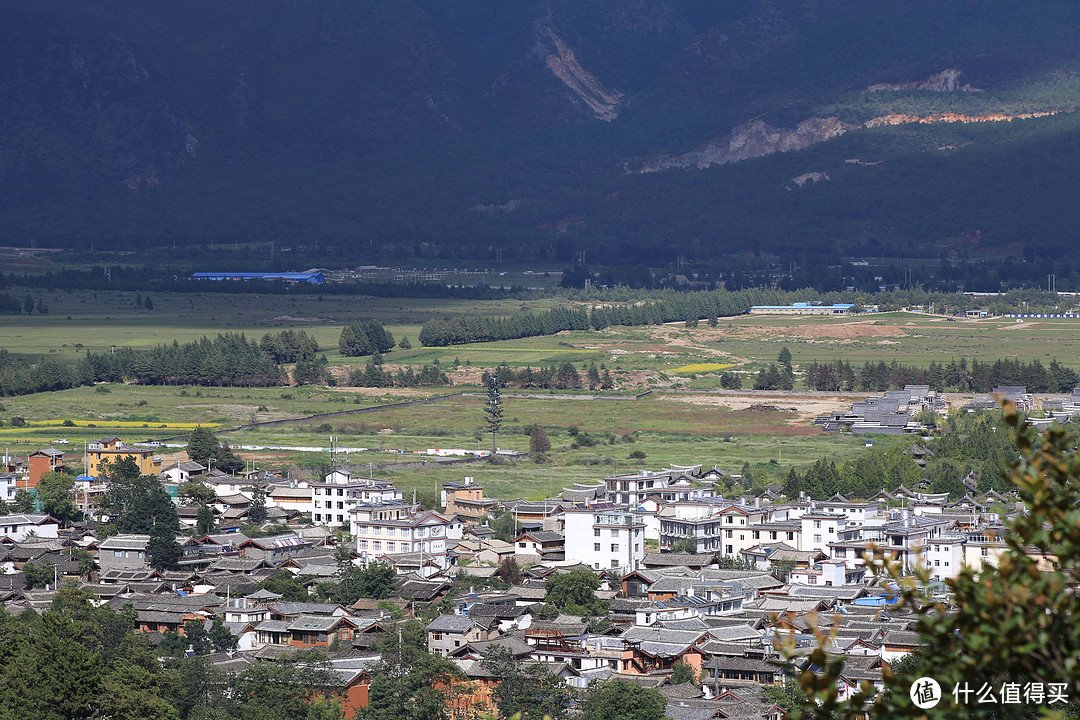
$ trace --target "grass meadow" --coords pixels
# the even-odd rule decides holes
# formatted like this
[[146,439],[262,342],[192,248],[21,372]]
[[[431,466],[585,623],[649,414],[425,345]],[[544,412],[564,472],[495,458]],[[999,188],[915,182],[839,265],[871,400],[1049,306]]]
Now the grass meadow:
[[[721,371],[741,373],[748,388],[755,373],[788,346],[796,365],[844,359],[855,365],[880,360],[919,365],[965,357],[1040,359],[1080,367],[1080,320],[990,320],[951,322],[939,317],[910,313],[866,315],[846,319],[748,316],[721,319],[717,325],[618,328],[444,348],[417,348],[420,327],[427,319],[464,313],[503,314],[550,307],[557,301],[443,301],[352,297],[221,294],[149,294],[155,309],[145,309],[146,294],[30,291],[48,302],[49,315],[0,316],[0,346],[20,356],[50,356],[74,362],[83,351],[108,352],[114,346],[150,347],[175,340],[183,342],[223,332],[243,332],[252,337],[288,328],[305,330],[316,338],[333,366],[360,366],[366,358],[341,358],[336,345],[342,324],[358,317],[385,322],[397,338],[407,335],[415,348],[386,354],[386,363],[425,364],[437,360],[449,371],[459,364],[477,372],[450,374],[474,392],[480,369],[504,363],[515,366],[595,362],[612,370],[623,394],[653,387],[717,388]],[[520,462],[446,467],[431,462],[420,468],[379,470],[406,490],[423,489],[470,474],[487,485],[491,495],[532,497],[618,471],[700,463],[737,473],[745,461],[774,477],[824,456],[839,459],[866,451],[860,438],[820,434],[803,413],[727,408],[722,402],[696,404],[662,393],[637,401],[573,397],[525,398],[508,391],[500,448],[528,450],[527,428],[535,423],[546,428],[554,447],[548,463]],[[363,390],[319,387],[245,388],[154,387],[107,385],[0,399],[0,447],[42,445],[61,438],[75,444],[111,433],[131,442],[177,436],[193,423],[222,429],[256,421],[305,418],[314,414],[371,407],[448,392],[447,388]],[[412,452],[429,448],[486,448],[492,441],[482,430],[482,397],[462,397],[451,401],[228,434],[223,438],[233,444],[324,447],[333,433],[342,445],[369,449],[349,456],[352,463],[379,465],[413,459]],[[273,468],[328,463],[329,455],[281,450],[256,453],[260,466]],[[911,442],[902,438],[882,438],[878,444]],[[15,417],[26,419],[27,427],[12,426]]]

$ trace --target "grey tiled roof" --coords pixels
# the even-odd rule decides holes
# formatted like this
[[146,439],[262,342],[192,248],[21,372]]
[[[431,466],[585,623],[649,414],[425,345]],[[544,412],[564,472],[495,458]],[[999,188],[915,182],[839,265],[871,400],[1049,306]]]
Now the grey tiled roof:
[[464,633],[477,624],[477,620],[471,617],[460,615],[440,615],[427,625],[425,629],[430,632]]
[[150,535],[134,534],[122,534],[115,535],[102,542],[99,546],[99,550],[145,550],[150,540]]

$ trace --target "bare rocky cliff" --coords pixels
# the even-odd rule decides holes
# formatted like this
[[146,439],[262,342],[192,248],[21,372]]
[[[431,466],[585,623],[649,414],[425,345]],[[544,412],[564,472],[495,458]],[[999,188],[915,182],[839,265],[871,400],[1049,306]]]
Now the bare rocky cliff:
[[616,90],[607,88],[593,75],[580,65],[574,53],[563,40],[559,38],[551,28],[547,28],[547,34],[551,41],[553,51],[546,56],[546,65],[569,91],[594,114],[596,118],[611,122],[617,115],[622,94]]
[[834,117],[822,118],[813,117],[802,121],[794,128],[777,128],[757,119],[735,127],[729,134],[712,139],[684,154],[672,156],[659,155],[636,162],[626,163],[627,172],[647,173],[677,168],[692,168],[703,169],[713,165],[725,164],[776,153],[803,149],[817,143],[832,139],[858,126],[845,123]]
[[959,84],[959,77],[963,74],[960,69],[948,68],[940,72],[932,75],[922,81],[915,81],[900,83],[877,83],[868,87],[866,91],[873,92],[900,91],[923,91],[945,93],[958,92],[982,92],[982,90],[973,87],[969,84]]
[[487,94],[505,116],[526,124],[537,122],[541,124],[558,123],[588,118],[610,122],[618,116],[623,96],[621,92],[608,86],[580,62],[574,50],[556,31],[549,19],[540,19],[533,24],[530,43],[526,52],[496,78]]
[[800,150],[815,144],[828,141],[853,130],[913,124],[1005,122],[1047,117],[1072,110],[1053,109],[1019,114],[996,113],[973,115],[947,112],[930,114],[923,116],[897,113],[876,117],[864,123],[845,123],[834,117],[812,117],[802,121],[794,128],[778,128],[757,120],[737,126],[728,134],[714,138],[685,153],[677,155],[659,155],[624,163],[624,170],[629,173],[648,173],[674,169],[701,169],[781,152]]

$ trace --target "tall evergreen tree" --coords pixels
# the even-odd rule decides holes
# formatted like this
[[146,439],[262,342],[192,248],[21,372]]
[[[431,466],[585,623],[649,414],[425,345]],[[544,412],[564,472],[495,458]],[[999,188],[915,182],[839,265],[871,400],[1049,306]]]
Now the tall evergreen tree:
[[503,409],[499,382],[496,376],[491,376],[488,382],[487,393],[484,409],[485,423],[488,430],[492,436],[492,453],[497,452],[496,437],[502,425]]

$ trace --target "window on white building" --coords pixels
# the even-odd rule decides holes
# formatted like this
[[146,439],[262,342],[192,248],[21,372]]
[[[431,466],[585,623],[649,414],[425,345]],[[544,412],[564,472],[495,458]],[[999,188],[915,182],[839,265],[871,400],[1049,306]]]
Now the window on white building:
[[600,543],[594,543],[594,552],[600,552]]

